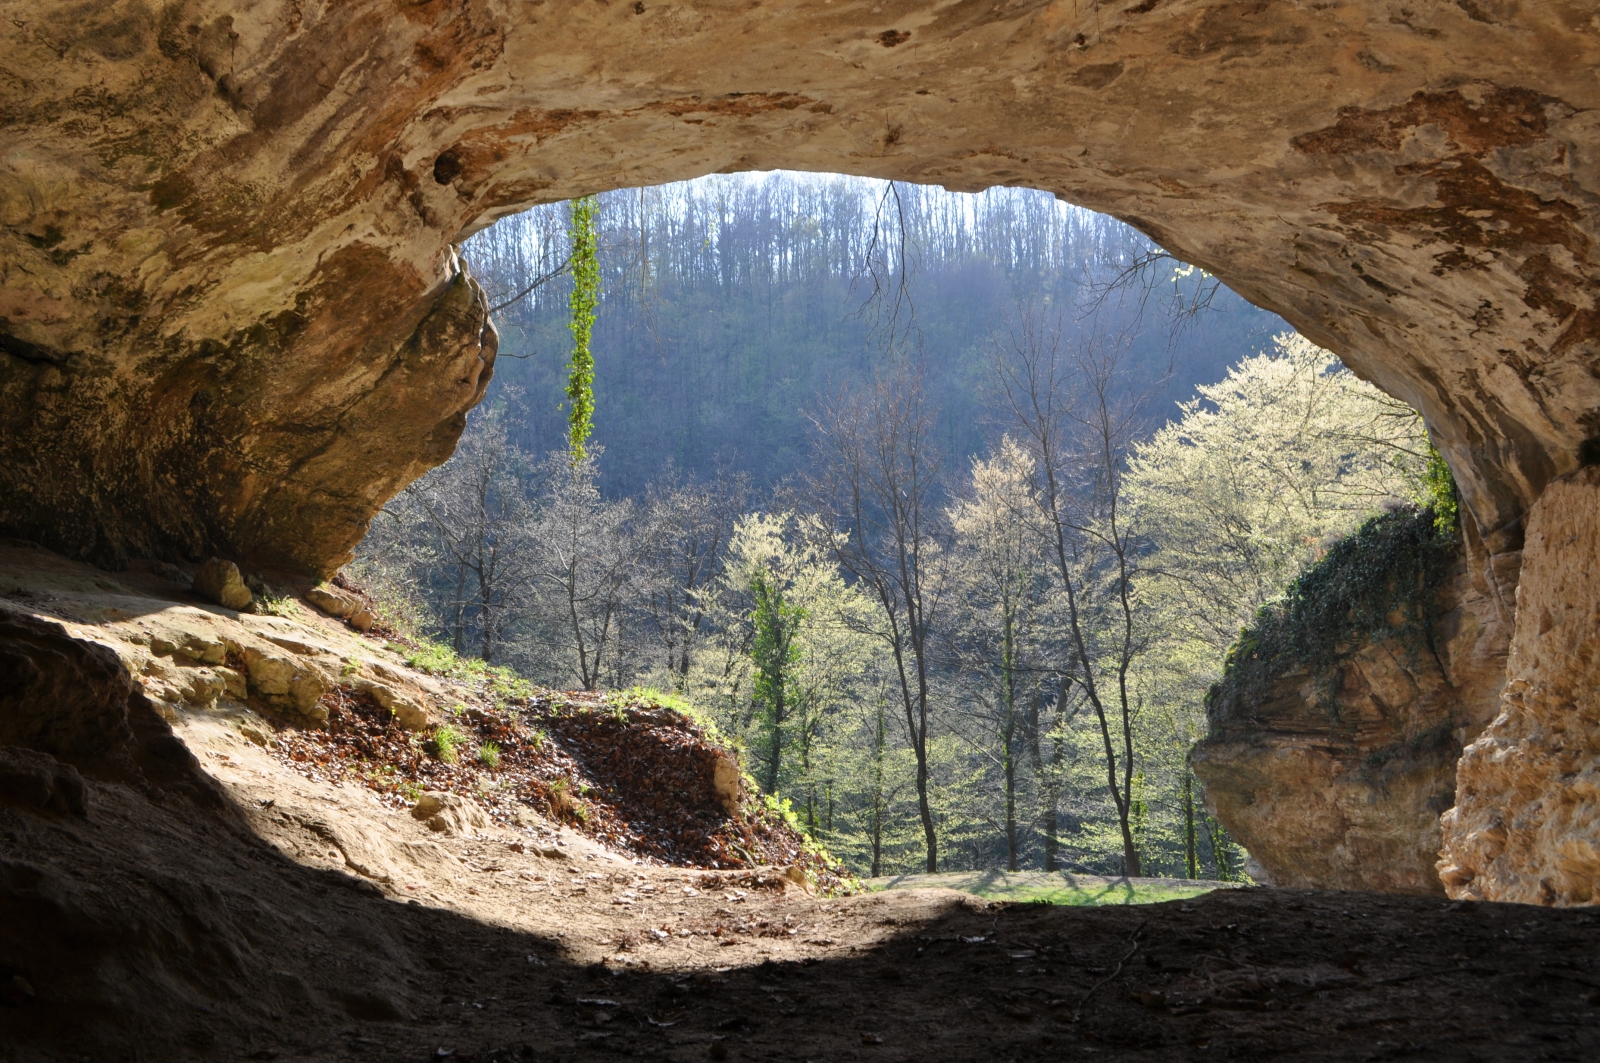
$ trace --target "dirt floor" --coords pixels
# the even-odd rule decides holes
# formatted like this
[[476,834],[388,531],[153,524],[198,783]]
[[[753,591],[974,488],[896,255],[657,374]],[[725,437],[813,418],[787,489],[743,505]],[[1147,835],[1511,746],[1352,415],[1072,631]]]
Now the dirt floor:
[[[1246,888],[1147,905],[1080,907],[995,902],[945,889],[894,890],[833,899],[813,896],[774,869],[714,872],[647,864],[535,815],[434,831],[390,799],[357,782],[309,778],[251,737],[262,718],[224,700],[199,708],[167,708],[179,745],[142,731],[146,783],[71,775],[35,751],[0,747],[0,1060],[584,1060],[622,1056],[685,1061],[759,1060],[1306,1059],[1594,1060],[1600,1057],[1600,912],[1447,902],[1441,899]],[[216,784],[171,782],[193,768],[184,746]],[[28,600],[32,616],[61,605],[42,592]]]
[[[571,1060],[626,1055],[675,1060],[1184,1059],[1594,1059],[1600,1056],[1600,914],[1369,895],[1245,889],[1154,905],[1099,908],[998,904],[938,888],[820,900],[768,876],[765,889],[740,875],[641,866],[570,835],[500,829],[443,837],[357,790],[300,779],[210,719],[178,728],[230,795],[238,814],[203,812],[180,798],[157,804],[125,787],[91,784],[86,817],[0,806],[0,840],[7,891],[0,947],[10,988],[0,1015],[0,1059]],[[350,867],[384,862],[393,881],[378,885]]]

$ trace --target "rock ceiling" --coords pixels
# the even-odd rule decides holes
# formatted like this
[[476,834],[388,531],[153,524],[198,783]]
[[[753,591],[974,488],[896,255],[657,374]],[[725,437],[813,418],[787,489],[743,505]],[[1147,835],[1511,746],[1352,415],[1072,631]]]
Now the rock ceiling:
[[1034,186],[1124,219],[1341,355],[1362,374],[1423,410],[1456,470],[1487,549],[1513,570],[1522,516],[1549,480],[1576,467],[1581,442],[1600,431],[1600,307],[1596,307],[1600,20],[1592,4],[1506,0],[1012,2],[345,0],[34,1],[5,4],[0,47],[0,528],[110,564],[130,556],[224,553],[261,566],[324,572],[341,563],[376,508],[412,477],[446,457],[493,367],[494,334],[452,244],[497,217],[541,201],[716,172],[784,167],[898,178],[971,191],[998,184]]

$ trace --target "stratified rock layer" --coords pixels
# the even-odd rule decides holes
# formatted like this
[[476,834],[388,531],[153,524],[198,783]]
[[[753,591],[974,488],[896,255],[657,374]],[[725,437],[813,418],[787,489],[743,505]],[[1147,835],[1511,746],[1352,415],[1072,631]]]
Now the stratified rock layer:
[[1511,648],[1502,709],[1487,730],[1466,749],[1459,766],[1457,806],[1445,815],[1440,874],[1452,897],[1566,905],[1600,903],[1600,636],[1600,468],[1590,466],[1549,486],[1530,514],[1524,563],[1517,593],[1518,624]]
[[1510,634],[1487,587],[1465,562],[1457,562],[1440,594],[1431,650],[1395,638],[1364,642],[1339,664],[1337,677],[1325,684],[1304,668],[1272,678],[1264,697],[1242,697],[1237,686],[1226,686],[1210,711],[1211,733],[1194,750],[1190,761],[1212,812],[1251,853],[1277,886],[1443,893],[1434,865],[1440,846],[1439,816],[1454,801],[1456,764],[1463,745],[1478,735],[1496,712]]
[[1598,428],[1596,210],[1600,200],[1600,31],[1591,2],[1134,0],[1119,4],[680,0],[583,4],[470,0],[265,0],[245,6],[214,0],[37,0],[0,21],[0,528],[106,563],[141,555],[227,558],[325,573],[340,562],[383,500],[449,451],[490,373],[495,347],[483,300],[450,248],[463,234],[530,203],[720,171],[794,166],[939,183],[958,189],[1030,184],[1127,220],[1340,354],[1356,370],[1422,410],[1456,470],[1496,574],[1514,575],[1522,512]]

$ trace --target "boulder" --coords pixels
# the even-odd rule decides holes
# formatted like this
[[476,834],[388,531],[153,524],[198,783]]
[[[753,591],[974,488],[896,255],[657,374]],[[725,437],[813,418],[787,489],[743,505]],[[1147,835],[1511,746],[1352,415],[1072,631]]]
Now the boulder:
[[1509,633],[1490,589],[1467,558],[1457,557],[1448,570],[1434,606],[1432,649],[1395,638],[1356,638],[1330,678],[1292,667],[1250,682],[1224,683],[1209,709],[1209,732],[1191,753],[1190,762],[1212,813],[1249,852],[1261,879],[1285,887],[1369,890],[1441,895],[1445,892],[1434,867],[1441,841],[1439,817],[1455,800],[1457,759],[1493,717],[1498,705]]
[[246,647],[244,654],[250,692],[264,696],[272,703],[292,709],[316,723],[327,719],[329,712],[318,703],[330,686],[318,670],[296,659],[255,647]]
[[237,565],[233,562],[214,557],[200,565],[196,572],[192,588],[194,593],[229,609],[242,610],[252,603],[252,594],[244,582]]
[[449,792],[430,791],[423,794],[411,811],[412,816],[423,823],[432,831],[450,835],[458,835],[469,831],[487,828],[490,822],[484,810],[474,801]]
[[730,757],[720,754],[714,757],[712,768],[712,788],[718,802],[729,817],[736,817],[740,812],[741,778],[738,766]]
[[381,707],[390,711],[403,728],[415,732],[425,730],[430,724],[430,717],[421,699],[403,693],[393,687],[370,680],[361,679],[352,684],[352,688],[368,692]]
[[328,615],[340,619],[348,619],[365,608],[365,604],[359,597],[331,584],[321,583],[311,588],[305,595],[306,599],[317,608]]

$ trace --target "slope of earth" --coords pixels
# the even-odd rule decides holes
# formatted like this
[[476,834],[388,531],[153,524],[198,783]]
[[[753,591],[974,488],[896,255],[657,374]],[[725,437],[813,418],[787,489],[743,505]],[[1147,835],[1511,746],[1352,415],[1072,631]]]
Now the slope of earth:
[[927,888],[952,889],[993,901],[1032,902],[1077,906],[1144,904],[1190,899],[1217,889],[1237,888],[1239,884],[1209,880],[1192,880],[1152,877],[1114,877],[1066,872],[984,870],[887,876],[866,879],[862,883],[871,890],[897,890]]
[[[246,694],[246,702],[163,700],[159,716],[149,694],[201,688],[204,665],[167,663],[139,689],[91,667],[120,662],[92,639],[130,651],[117,626],[145,621],[149,648],[174,645],[176,622],[257,648],[245,618],[180,600],[133,573],[117,580],[22,546],[1,557],[5,663],[33,662],[17,691],[0,689],[0,850],[0,1060],[577,1060],[625,1055],[665,1060],[1070,1058],[1111,1051],[1126,1059],[1591,1058],[1600,1050],[1600,916],[1591,912],[1342,893],[1239,888],[1156,905],[1092,908],[997,903],[943,889],[911,889],[826,899],[771,867],[705,870],[654,862],[626,847],[610,848],[530,809],[512,818],[492,795],[472,806],[439,774],[437,830],[360,774],[293,759],[295,732],[269,720],[295,712],[293,695]],[[352,682],[383,662],[383,650],[307,615],[297,637],[337,640]],[[59,668],[76,667],[80,702],[29,700]],[[464,692],[424,676],[408,691],[423,699]],[[34,615],[72,613],[71,636]],[[322,748],[341,732],[335,705]],[[406,678],[399,667],[385,681],[392,695]]]

